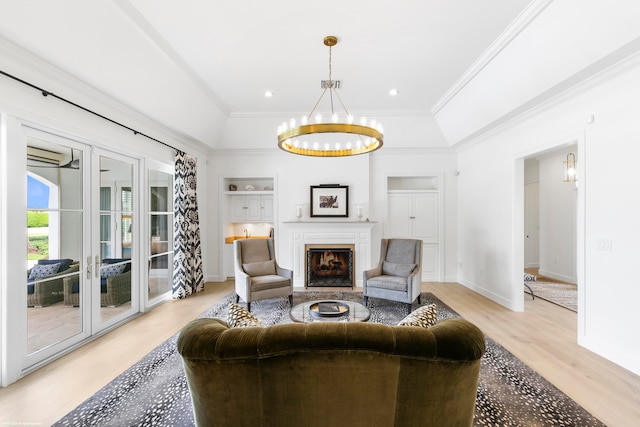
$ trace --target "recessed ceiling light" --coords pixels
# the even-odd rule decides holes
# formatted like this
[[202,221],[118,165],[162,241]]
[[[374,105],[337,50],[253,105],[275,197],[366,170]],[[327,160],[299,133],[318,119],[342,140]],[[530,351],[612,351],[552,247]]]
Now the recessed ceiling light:
[[396,89],[391,89],[389,93],[390,93],[390,95],[394,96],[398,94],[400,92]]
[[265,93],[265,97],[268,97],[269,98],[273,96],[273,92],[269,91],[266,91]]

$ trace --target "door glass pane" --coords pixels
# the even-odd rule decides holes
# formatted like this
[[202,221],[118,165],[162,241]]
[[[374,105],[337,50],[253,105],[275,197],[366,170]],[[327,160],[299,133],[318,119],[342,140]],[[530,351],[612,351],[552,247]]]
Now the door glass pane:
[[100,321],[103,322],[126,311],[131,308],[132,286],[132,251],[134,246],[133,219],[133,165],[129,163],[107,157],[101,155],[100,160],[100,259],[100,274],[94,289],[99,290],[100,296]]
[[83,189],[81,151],[48,141],[29,139],[27,153],[27,236],[28,240],[27,263],[27,342],[29,355],[82,332],[82,321],[78,295],[81,287],[80,262],[82,257],[83,231],[82,193]]
[[149,252],[150,256],[148,261],[149,271],[148,298],[151,299],[171,291],[173,267],[173,175],[168,173],[150,169],[149,174],[149,221],[150,227],[149,240],[150,248]]

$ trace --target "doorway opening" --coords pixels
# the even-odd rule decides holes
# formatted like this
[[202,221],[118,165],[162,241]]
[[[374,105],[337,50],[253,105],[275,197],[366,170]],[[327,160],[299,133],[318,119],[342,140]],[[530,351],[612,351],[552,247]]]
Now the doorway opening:
[[565,182],[563,178],[563,162],[569,152],[577,156],[577,143],[536,154],[524,159],[524,270],[523,274],[524,288],[524,298],[540,298],[577,312],[578,289],[577,270],[577,223],[578,191],[577,182]]

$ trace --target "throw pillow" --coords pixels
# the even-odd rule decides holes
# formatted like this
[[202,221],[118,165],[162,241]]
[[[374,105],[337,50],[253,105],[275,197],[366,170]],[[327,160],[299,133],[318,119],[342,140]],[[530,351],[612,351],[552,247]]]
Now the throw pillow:
[[38,264],[34,265],[29,274],[28,280],[33,280],[45,277],[50,276],[58,272],[61,263],[56,263],[52,264]]
[[126,268],[126,264],[119,264],[115,265],[102,263],[100,267],[100,278],[107,278],[113,276],[118,275],[123,273],[125,268]]
[[243,264],[243,269],[248,275],[252,277],[257,276],[272,275],[276,275],[275,263],[274,259],[268,261],[258,262]]
[[402,264],[385,261],[383,263],[382,271],[383,275],[388,275],[402,277],[406,277],[410,275],[410,274],[416,266],[416,264]]
[[421,327],[428,328],[434,325],[437,321],[437,306],[434,304],[429,304],[418,308],[405,317],[404,319],[400,321],[398,325],[405,326],[417,326]]
[[264,325],[252,314],[243,307],[233,303],[229,306],[227,323],[230,328],[245,327],[263,327]]

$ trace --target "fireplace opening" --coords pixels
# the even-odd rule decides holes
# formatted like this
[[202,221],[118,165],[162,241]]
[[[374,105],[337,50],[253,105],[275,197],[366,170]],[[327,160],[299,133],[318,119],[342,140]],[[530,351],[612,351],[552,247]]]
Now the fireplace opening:
[[354,249],[353,245],[306,245],[306,287],[353,287],[354,255]]

